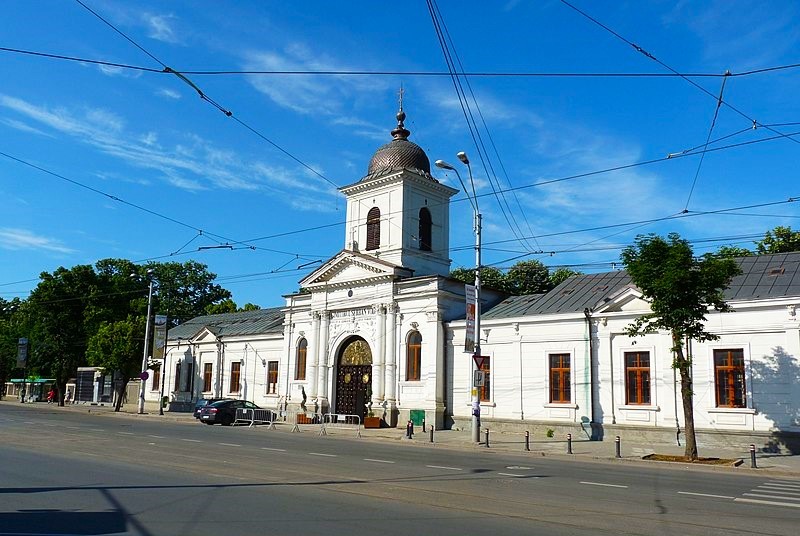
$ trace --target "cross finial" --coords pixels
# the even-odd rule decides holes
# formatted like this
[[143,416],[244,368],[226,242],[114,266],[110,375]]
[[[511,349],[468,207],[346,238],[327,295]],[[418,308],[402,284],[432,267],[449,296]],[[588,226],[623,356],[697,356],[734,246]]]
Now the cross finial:
[[399,92],[398,91],[399,99],[399,110],[402,111],[403,109],[403,99],[404,91],[403,86],[401,81]]

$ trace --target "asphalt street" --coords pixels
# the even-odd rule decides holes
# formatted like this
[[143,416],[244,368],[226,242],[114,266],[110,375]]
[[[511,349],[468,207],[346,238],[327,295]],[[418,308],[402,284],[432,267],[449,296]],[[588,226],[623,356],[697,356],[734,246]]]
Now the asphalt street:
[[54,406],[22,407],[5,404],[0,405],[0,534],[369,534],[602,534],[750,534],[795,535],[800,517],[800,483],[793,477],[734,473],[724,470],[553,458],[488,450],[452,450],[415,442],[358,439],[344,431],[331,436],[254,428],[207,426],[198,423],[124,417],[68,410]]

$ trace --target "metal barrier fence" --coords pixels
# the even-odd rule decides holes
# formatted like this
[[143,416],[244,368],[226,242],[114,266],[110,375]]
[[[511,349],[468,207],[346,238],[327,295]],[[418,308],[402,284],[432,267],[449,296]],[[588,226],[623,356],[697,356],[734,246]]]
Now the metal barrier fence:
[[318,426],[323,422],[322,414],[318,413],[303,411],[292,411],[287,413],[287,423],[292,423],[293,425],[291,432],[301,432],[300,425],[309,425]]
[[327,435],[328,428],[346,430],[356,430],[356,437],[360,438],[362,424],[360,415],[350,414],[326,413],[322,417],[320,430],[318,435]]
[[252,427],[258,424],[264,425],[268,425],[268,429],[276,429],[275,424],[276,414],[273,410],[265,409],[237,408],[236,415],[233,425],[246,425]]

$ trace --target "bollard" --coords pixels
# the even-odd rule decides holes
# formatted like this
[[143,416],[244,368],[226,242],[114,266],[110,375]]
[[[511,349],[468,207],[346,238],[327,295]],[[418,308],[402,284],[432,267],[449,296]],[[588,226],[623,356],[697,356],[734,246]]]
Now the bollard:
[[568,432],[567,437],[567,454],[573,454],[572,447],[572,434]]
[[423,417],[422,426],[422,432],[425,433],[426,433],[426,421]]
[[755,445],[751,444],[749,449],[750,451],[751,464],[751,468],[757,468],[756,457],[756,452]]
[[615,439],[615,457],[617,458],[621,458],[621,441],[620,436],[616,436]]
[[429,431],[430,433],[430,440],[429,438],[430,443],[434,443],[434,426],[431,426]]
[[485,447],[488,448],[489,448],[489,430],[487,427],[485,430]]
[[408,420],[406,430],[406,438],[408,439],[412,439],[413,437],[413,422],[410,420]]
[[529,431],[525,431],[525,451],[530,451],[530,443],[529,438],[530,440],[530,435]]

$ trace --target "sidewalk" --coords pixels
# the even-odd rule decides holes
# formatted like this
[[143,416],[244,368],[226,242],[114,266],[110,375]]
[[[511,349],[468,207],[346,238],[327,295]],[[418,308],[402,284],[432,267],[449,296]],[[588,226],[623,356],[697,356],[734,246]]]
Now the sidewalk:
[[[420,447],[480,450],[490,452],[516,453],[533,457],[545,456],[572,457],[586,459],[647,463],[657,463],[684,467],[691,464],[680,462],[654,462],[641,460],[645,455],[654,454],[683,456],[684,448],[674,443],[649,443],[627,440],[622,436],[620,442],[620,458],[616,457],[615,438],[611,437],[603,441],[589,441],[585,437],[572,440],[572,454],[568,454],[566,437],[547,438],[544,434],[540,435],[531,434],[529,441],[530,451],[526,451],[524,434],[490,432],[488,449],[485,444],[485,433],[482,429],[480,444],[472,443],[469,431],[438,430],[434,431],[434,443],[430,443],[430,428],[423,433],[420,427],[415,427],[413,439],[405,439],[405,428],[360,429],[362,439],[378,441],[396,441]],[[756,453],[757,470],[751,468],[749,445],[733,446],[725,449],[700,445],[699,453],[702,458],[716,458],[743,461],[738,467],[705,465],[725,470],[779,473],[800,477],[800,454]],[[163,416],[153,411],[139,415],[134,404],[125,406],[116,414],[111,405],[98,405],[78,404],[62,407],[36,404],[31,407],[61,411],[86,412],[110,417],[166,420],[194,425],[197,421],[191,413],[166,412]],[[338,429],[333,425],[326,429],[329,436],[356,437],[354,429]],[[308,434],[318,434],[319,425],[300,425],[302,432]],[[293,426],[287,423],[276,423],[278,433],[289,433]]]

